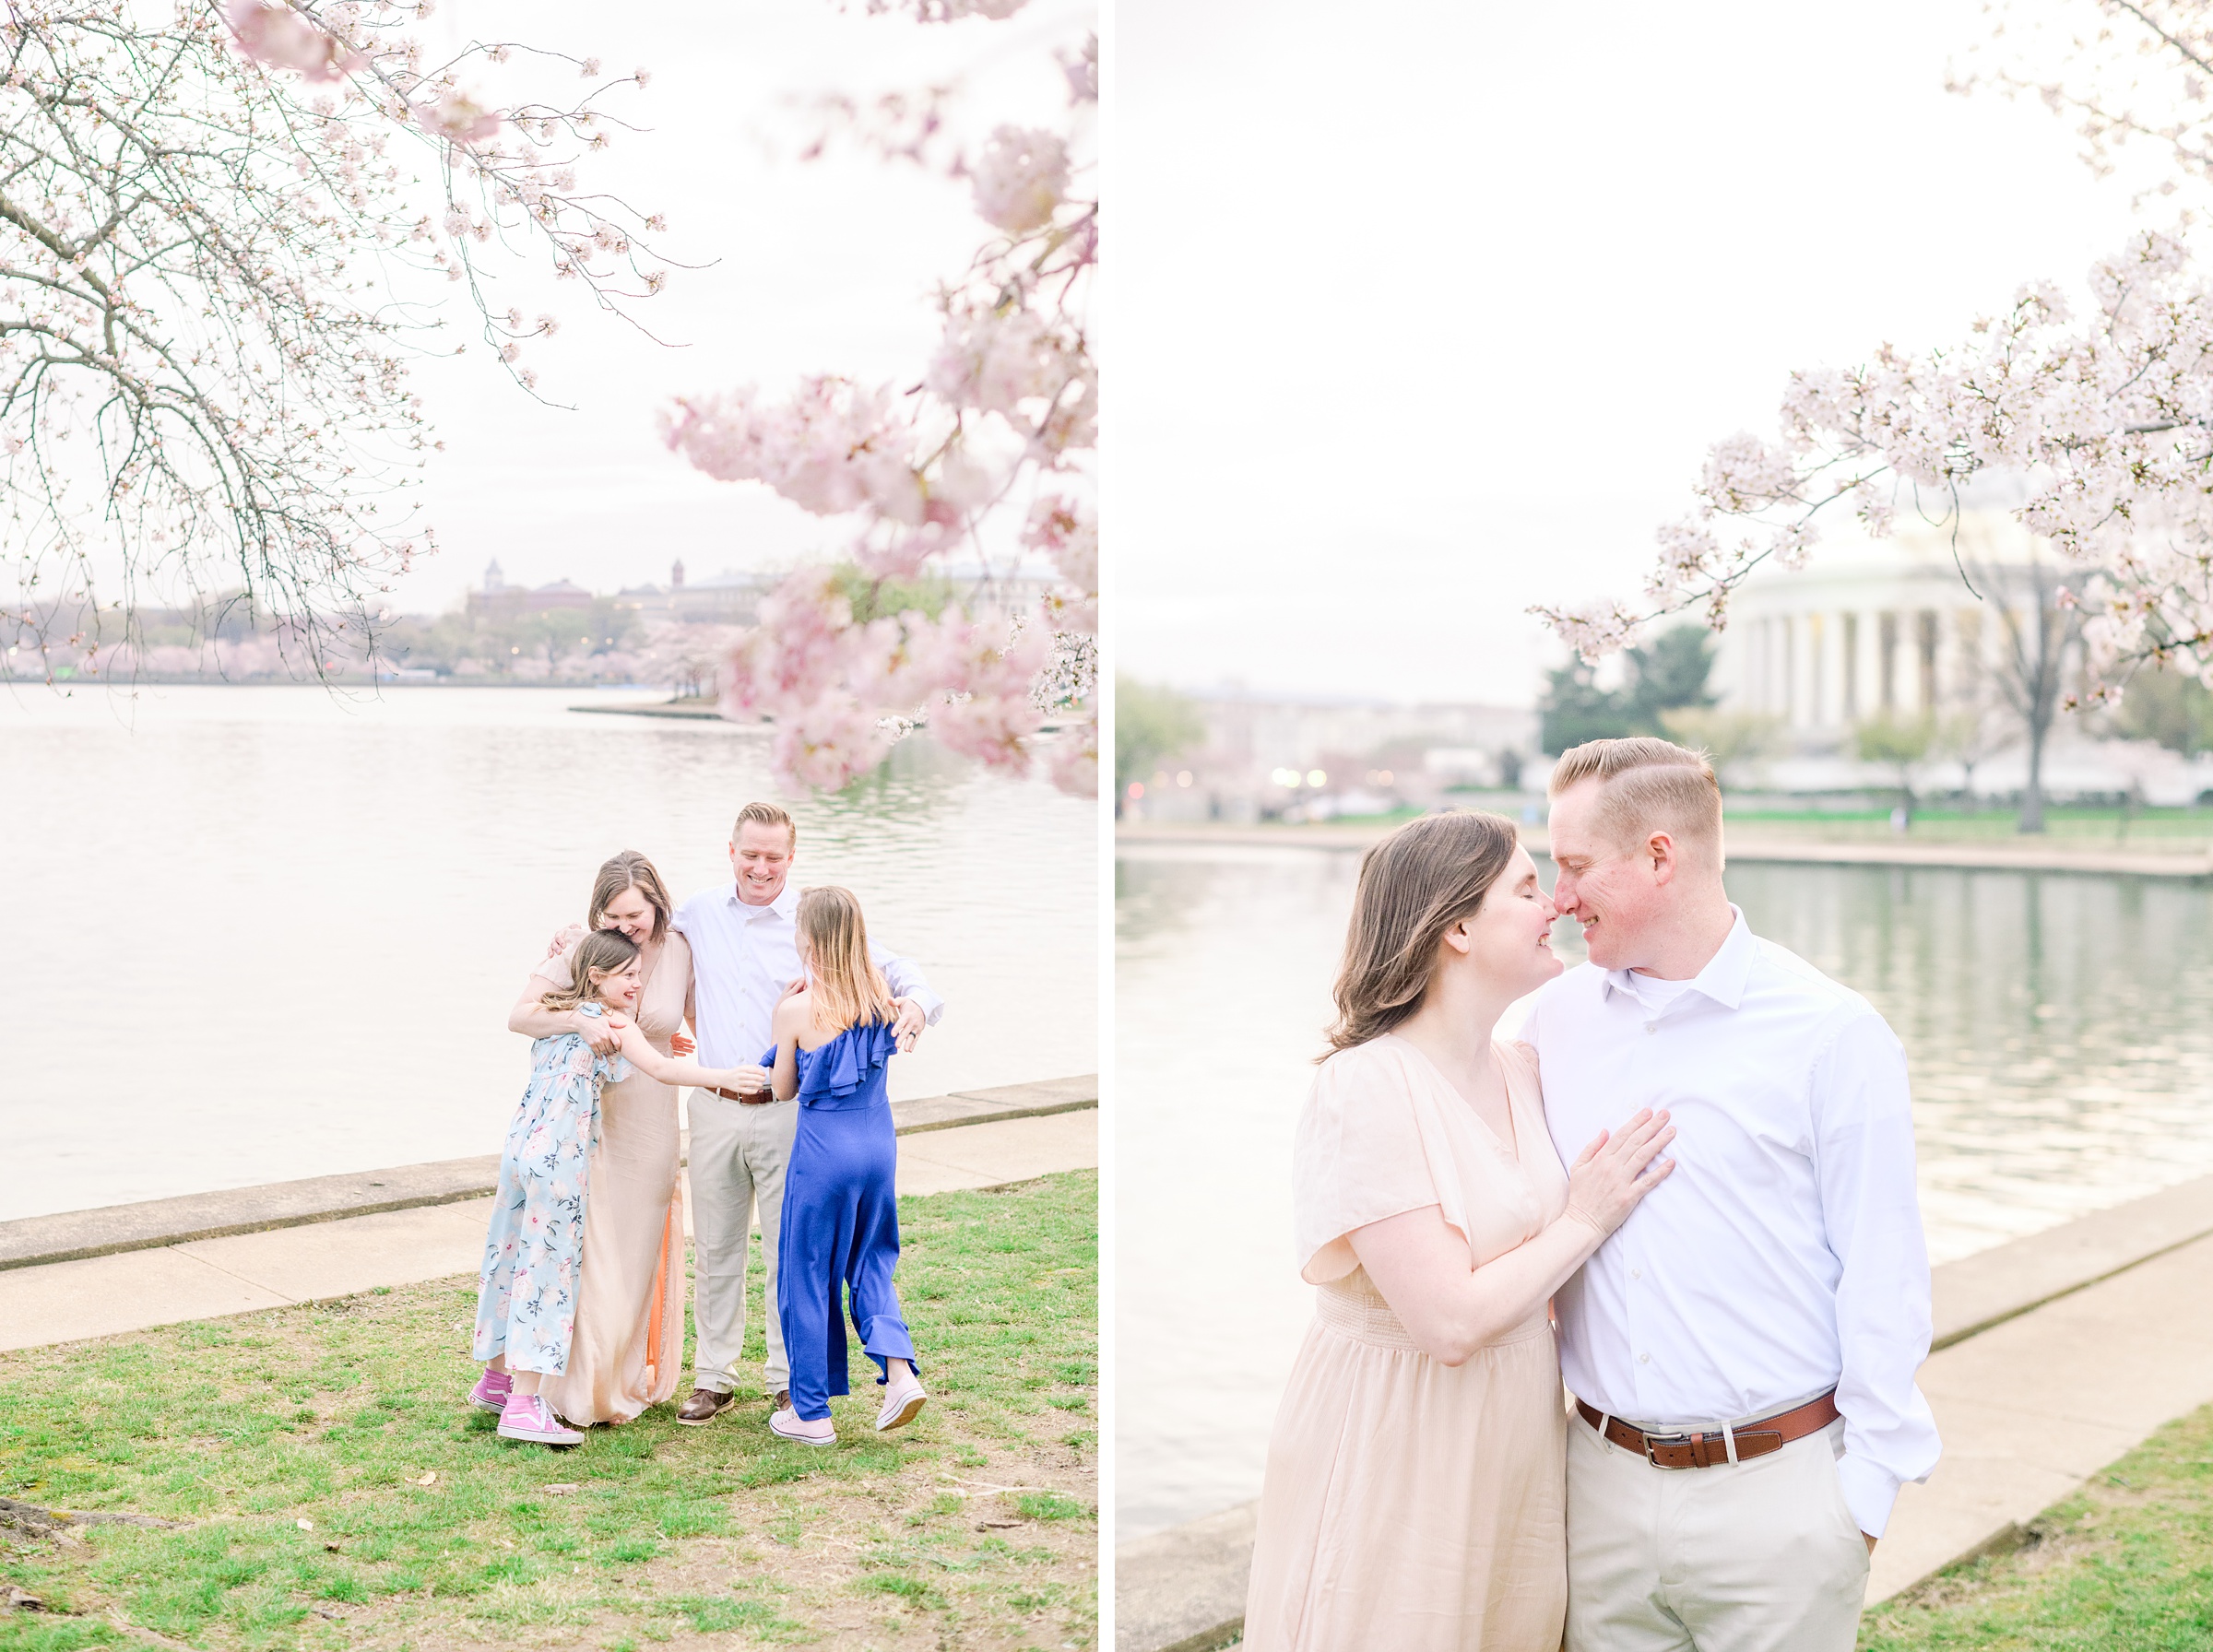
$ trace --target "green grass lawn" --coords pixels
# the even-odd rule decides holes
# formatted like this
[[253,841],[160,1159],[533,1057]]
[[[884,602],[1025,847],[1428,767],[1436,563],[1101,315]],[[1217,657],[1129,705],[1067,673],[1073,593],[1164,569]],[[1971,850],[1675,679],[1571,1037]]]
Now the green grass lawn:
[[1981,1652],[2213,1652],[2213,1407],[2163,1427],[2136,1450],[2094,1478],[2082,1493],[2039,1516],[2023,1548],[1950,1569],[1867,1614],[1859,1644],[1864,1652],[1917,1652],[1971,1647]]
[[[0,1496],[56,1509],[126,1512],[175,1526],[94,1525],[40,1539],[0,1524],[0,1581],[41,1599],[43,1611],[0,1608],[0,1647],[49,1652],[89,1646],[184,1646],[202,1648],[692,1647],[808,1643],[854,1648],[1089,1648],[1096,1614],[1096,1175],[1076,1172],[1003,1191],[903,1199],[900,1288],[933,1398],[910,1429],[876,1435],[874,1367],[853,1347],[856,1395],[833,1403],[841,1442],[834,1451],[791,1445],[767,1434],[765,1401],[740,1401],[705,1428],[679,1428],[666,1405],[565,1453],[505,1443],[466,1400],[475,1281],[449,1280],[0,1357]],[[759,1370],[758,1314],[748,1355]]]

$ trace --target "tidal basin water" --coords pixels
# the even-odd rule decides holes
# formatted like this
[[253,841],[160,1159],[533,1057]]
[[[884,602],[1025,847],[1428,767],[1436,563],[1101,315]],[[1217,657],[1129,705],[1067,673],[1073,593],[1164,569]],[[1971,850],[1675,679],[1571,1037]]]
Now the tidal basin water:
[[[777,796],[763,735],[724,724],[574,713],[570,704],[611,702],[588,690],[405,688],[338,700],[314,688],[146,688],[133,699],[82,686],[67,700],[38,688],[0,689],[0,829],[10,917],[0,1092],[0,1219],[496,1150],[527,1073],[527,1042],[505,1032],[505,1015],[556,927],[583,918],[595,867],[624,847],[651,856],[677,897],[729,879],[725,844],[739,806]],[[873,937],[917,960],[949,1005],[942,1022],[891,1070],[896,1098],[1096,1071],[1095,806],[1037,783],[1001,779],[913,741],[882,772],[835,798],[786,800],[799,820],[798,883],[848,883],[861,897]]]
[[[1313,1306],[1291,1253],[1289,1188],[1291,1135],[1310,1082],[1357,867],[1357,854],[1295,850],[1187,850],[1126,849],[1118,865],[1117,1042],[1118,1535],[1130,1538],[1256,1496],[1275,1404]],[[1910,1056],[1923,1215],[1933,1259],[1950,1260],[2213,1169],[2213,885],[2197,881],[2019,873],[1737,863],[1728,887],[1754,927],[1868,997],[1899,1033]],[[1562,924],[1555,948],[1577,961],[1580,944]]]

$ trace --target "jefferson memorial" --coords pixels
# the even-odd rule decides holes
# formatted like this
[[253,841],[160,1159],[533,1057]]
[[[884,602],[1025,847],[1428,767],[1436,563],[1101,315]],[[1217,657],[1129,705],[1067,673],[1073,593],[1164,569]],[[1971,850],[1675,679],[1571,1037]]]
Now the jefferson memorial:
[[[1971,509],[1939,525],[1901,515],[1891,537],[1873,540],[1853,524],[1840,524],[1817,544],[1800,572],[1767,566],[1750,577],[1733,597],[1729,626],[1718,640],[1710,684],[1722,710],[1776,719],[1785,736],[1773,758],[1751,766],[1761,785],[1789,792],[1821,792],[1881,785],[1889,771],[1854,760],[1853,726],[1887,712],[1902,719],[1981,714],[1994,736],[1970,774],[1976,794],[2002,798],[2026,784],[2018,715],[2008,710],[1999,686],[2013,659],[2015,628],[2032,660],[2038,594],[2077,583],[2081,574],[2003,509]],[[2213,786],[2213,755],[2190,761],[2148,742],[2115,738],[2096,714],[2058,712],[2045,749],[2044,784],[2052,797],[2136,792],[2153,803],[2188,804]],[[1959,762],[1934,758],[1919,767],[1923,785],[1950,791],[1970,778]],[[2061,697],[2080,682],[2079,649],[2071,645],[2062,661]]]
[[1888,711],[1902,717],[1969,708],[1992,698],[1993,674],[2009,653],[2008,608],[2018,623],[2029,623],[2040,564],[2046,579],[2065,579],[2056,558],[2005,512],[1970,512],[1955,526],[1901,523],[1888,540],[1831,530],[1799,572],[1767,567],[1750,577],[1733,598],[1729,627],[1719,639],[1710,683],[1726,710],[1778,717],[1801,747],[1817,749],[1843,746],[1857,723]]

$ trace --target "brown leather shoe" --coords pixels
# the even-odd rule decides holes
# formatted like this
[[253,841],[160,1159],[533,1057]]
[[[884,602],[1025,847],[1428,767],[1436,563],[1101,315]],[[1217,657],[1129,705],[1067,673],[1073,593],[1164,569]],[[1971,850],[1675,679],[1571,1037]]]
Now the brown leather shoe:
[[774,1409],[779,1410],[790,1409],[790,1400],[788,1389],[778,1389],[775,1395]]
[[734,1395],[729,1392],[717,1391],[704,1387],[696,1387],[679,1408],[675,1420],[681,1425],[703,1425],[710,1422],[717,1412],[733,1402]]

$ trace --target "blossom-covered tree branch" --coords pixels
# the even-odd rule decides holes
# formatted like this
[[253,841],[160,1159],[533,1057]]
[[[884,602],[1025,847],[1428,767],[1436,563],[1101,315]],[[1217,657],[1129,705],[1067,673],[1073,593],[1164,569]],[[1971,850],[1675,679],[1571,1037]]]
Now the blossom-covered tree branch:
[[[433,441],[407,374],[410,356],[432,346],[441,320],[425,303],[442,277],[463,288],[483,336],[527,389],[523,341],[554,332],[555,318],[494,308],[479,277],[488,243],[531,244],[609,308],[649,295],[662,279],[640,237],[653,223],[577,188],[575,166],[614,124],[593,104],[609,87],[593,63],[563,58],[565,72],[601,83],[581,101],[492,101],[466,77],[532,53],[519,44],[479,43],[433,65],[412,32],[428,4],[145,3],[68,0],[10,9],[0,25],[0,499],[17,592],[0,596],[0,629],[49,678],[59,664],[96,660],[102,631],[125,635],[148,583],[194,597],[224,591],[280,625],[300,671],[320,674],[333,652],[363,653],[393,581],[435,544],[408,499]],[[435,204],[400,160],[408,147],[435,168]]]
[[[848,558],[879,588],[968,563],[980,570],[964,600],[933,617],[918,610],[856,616],[847,588],[832,569],[802,568],[769,601],[728,660],[722,692],[727,714],[775,718],[778,770],[797,784],[834,789],[876,763],[914,727],[1003,771],[1024,772],[1042,754],[1057,784],[1086,794],[1096,787],[1097,528],[1089,464],[1096,442],[1097,378],[1083,320],[1097,254],[1098,203],[1082,191],[1075,136],[1095,97],[1095,40],[1063,65],[1071,94],[1068,131],[999,126],[974,154],[949,148],[935,97],[838,111],[875,150],[964,178],[989,234],[963,276],[940,292],[941,344],[913,385],[871,384],[825,373],[776,398],[751,388],[678,398],[665,421],[669,445],[711,477],[764,485],[811,513],[855,522]],[[1013,599],[1024,558],[1045,558],[1059,577],[1041,605]],[[1010,14],[1015,6],[921,5],[922,19]],[[1048,742],[1037,738],[1048,718],[1060,726]]]
[[2065,601],[2082,603],[2092,701],[2114,699],[2133,664],[2152,656],[2213,678],[2213,286],[2194,271],[2182,242],[2148,230],[2090,270],[2088,311],[2078,318],[2054,286],[2024,287],[2006,310],[1977,322],[1962,344],[1913,355],[1886,347],[1861,368],[1793,372],[1781,404],[1780,442],[1740,433],[1711,449],[1689,515],[1660,531],[1661,552],[1638,608],[1622,603],[1534,609],[1588,660],[1620,647],[1646,620],[1696,607],[1715,628],[1725,624],[1730,593],[1765,561],[1802,565],[1828,521],[1852,516],[1871,535],[1886,535],[1901,505],[1937,520],[1957,516],[1964,486],[1985,472],[2022,479],[2029,492],[2018,519],[2078,572]]
[[[1980,319],[1959,343],[1914,354],[1886,345],[1861,367],[1793,372],[1781,407],[1779,441],[1740,433],[1712,447],[1687,516],[1660,530],[1660,554],[1641,600],[1533,608],[1588,661],[1621,648],[1647,620],[1694,608],[1717,630],[1726,623],[1730,593],[1761,564],[1802,565],[1828,523],[1848,516],[1879,537],[1902,508],[1957,524],[1963,489],[1979,476],[2004,476],[2027,491],[2015,514],[2073,571],[2055,600],[2080,617],[2089,683],[2063,703],[2117,701],[2135,667],[2152,659],[2213,681],[2213,284],[2192,260],[2188,214],[2172,231],[2146,230],[2090,270],[2081,312],[2052,283],[2024,285],[2006,310]],[[2092,170],[2116,171],[2131,144],[2152,151],[2157,177],[2137,198],[2177,195],[2213,183],[2213,7],[2201,0],[2092,0],[2069,7],[1993,5],[1994,36],[1953,87],[2034,96],[2075,124]]]

